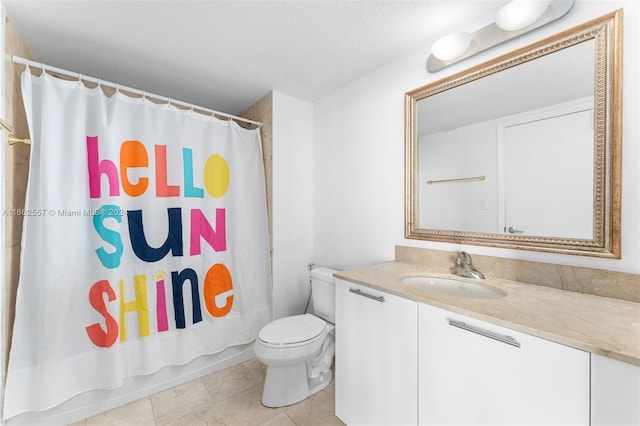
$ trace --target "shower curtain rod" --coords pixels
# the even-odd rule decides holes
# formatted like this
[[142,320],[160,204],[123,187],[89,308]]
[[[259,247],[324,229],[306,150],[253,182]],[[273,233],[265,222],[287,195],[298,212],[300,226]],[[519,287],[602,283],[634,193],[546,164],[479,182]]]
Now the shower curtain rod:
[[204,112],[213,116],[215,115],[224,117],[233,120],[262,127],[264,123],[251,120],[237,116],[198,106],[177,100],[171,98],[150,93],[137,89],[99,79],[45,64],[14,55],[7,54],[6,59],[16,64],[23,65],[30,69],[31,67],[40,69],[45,73],[49,71],[82,81],[82,80],[94,83],[100,86],[107,86],[113,88],[117,91],[121,90],[139,95],[145,98],[151,98],[162,101],[172,105],[182,106],[197,112]]

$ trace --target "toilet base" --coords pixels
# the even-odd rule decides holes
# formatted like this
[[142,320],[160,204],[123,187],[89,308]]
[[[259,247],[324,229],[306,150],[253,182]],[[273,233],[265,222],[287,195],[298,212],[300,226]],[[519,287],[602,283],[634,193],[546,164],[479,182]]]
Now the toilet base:
[[280,407],[290,405],[303,400],[325,388],[332,380],[332,366],[335,350],[335,341],[333,333],[327,335],[317,355],[312,360],[297,362],[291,365],[268,365],[263,392],[262,403],[268,407]]
[[262,398],[262,404],[267,407],[275,408],[290,405],[301,401],[325,388],[331,382],[332,376],[331,368],[321,373],[318,377],[312,378],[308,377],[307,363],[300,363],[295,365],[280,367],[269,366],[267,369]]

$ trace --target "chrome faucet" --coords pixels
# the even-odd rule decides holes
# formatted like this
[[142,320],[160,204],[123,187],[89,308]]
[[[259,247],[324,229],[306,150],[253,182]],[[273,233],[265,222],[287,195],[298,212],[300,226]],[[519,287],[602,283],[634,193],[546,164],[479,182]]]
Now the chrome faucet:
[[456,266],[451,269],[452,274],[464,277],[479,279],[485,279],[484,275],[473,266],[472,263],[471,257],[467,252],[461,251],[455,261]]

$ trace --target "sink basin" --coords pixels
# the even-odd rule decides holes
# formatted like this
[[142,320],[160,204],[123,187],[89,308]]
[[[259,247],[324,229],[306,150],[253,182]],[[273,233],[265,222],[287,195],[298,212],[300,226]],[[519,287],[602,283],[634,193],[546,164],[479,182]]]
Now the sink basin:
[[504,297],[508,294],[504,291],[495,287],[477,282],[448,278],[419,275],[421,276],[408,276],[401,279],[402,283],[408,285],[430,292],[458,297],[480,299],[495,299]]

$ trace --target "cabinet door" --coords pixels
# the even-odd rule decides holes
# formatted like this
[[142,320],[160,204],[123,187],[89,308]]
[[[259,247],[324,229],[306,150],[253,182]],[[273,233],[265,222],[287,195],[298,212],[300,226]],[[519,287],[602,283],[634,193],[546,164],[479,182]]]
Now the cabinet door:
[[417,303],[337,279],[336,290],[336,368],[336,416],[349,425],[417,425]]
[[419,423],[426,425],[589,425],[589,353],[430,306],[419,304]]
[[591,358],[591,426],[630,425],[640,425],[640,367],[598,355],[592,353]]

